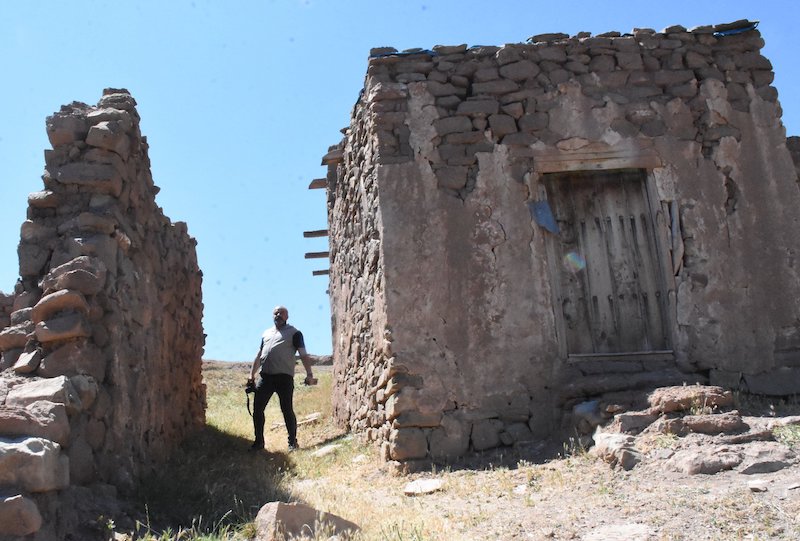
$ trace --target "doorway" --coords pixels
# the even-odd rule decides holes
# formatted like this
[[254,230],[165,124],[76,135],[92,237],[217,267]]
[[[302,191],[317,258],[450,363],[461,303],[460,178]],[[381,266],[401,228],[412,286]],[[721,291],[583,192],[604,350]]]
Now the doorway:
[[660,271],[653,219],[648,199],[645,169],[552,173],[542,175],[548,198],[559,232],[551,237],[550,255],[560,342],[569,359],[593,358],[660,357],[672,358],[666,320],[666,295]]

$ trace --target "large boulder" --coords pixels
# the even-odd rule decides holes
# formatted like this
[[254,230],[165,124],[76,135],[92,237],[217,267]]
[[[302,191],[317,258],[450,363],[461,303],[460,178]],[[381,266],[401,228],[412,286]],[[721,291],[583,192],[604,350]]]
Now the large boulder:
[[51,143],[54,148],[85,139],[88,128],[87,120],[80,110],[65,110],[48,117],[46,121],[46,128],[48,137]]
[[51,270],[44,278],[42,282],[42,289],[46,292],[51,292],[56,290],[71,289],[86,295],[93,295],[101,291],[106,282],[107,268],[101,260],[88,256],[79,256]]
[[355,533],[360,529],[356,524],[336,515],[320,511],[304,504],[294,503],[271,502],[264,505],[258,512],[255,522],[256,528],[256,541],[276,541],[284,539],[291,539],[304,536],[313,539],[324,534],[324,538],[341,535],[346,532]]
[[53,318],[46,321],[42,321],[36,324],[35,332],[37,340],[42,343],[47,343],[76,338],[85,338],[91,336],[91,331],[90,326],[84,316],[79,313],[71,312]]
[[425,433],[420,428],[405,428],[391,430],[389,442],[389,453],[392,460],[407,460],[427,457],[428,451],[428,442]]
[[747,429],[747,426],[736,411],[718,414],[687,415],[681,418],[667,420],[663,423],[665,432],[682,436],[691,433],[699,433],[712,435],[738,433]]
[[40,299],[38,303],[34,306],[31,315],[33,323],[40,323],[63,311],[73,311],[85,314],[89,314],[89,306],[81,292],[64,289],[46,295]]
[[743,451],[744,459],[740,465],[738,470],[740,473],[749,475],[775,472],[785,468],[796,462],[797,458],[795,453],[784,445],[777,442],[758,442],[746,446]]
[[696,409],[699,413],[704,410],[721,408],[733,405],[733,396],[731,392],[720,387],[716,386],[694,385],[690,386],[672,386],[655,389],[648,397],[648,402],[652,411],[662,413],[681,411],[688,411]]
[[28,335],[32,330],[32,324],[28,322],[7,327],[0,331],[0,351],[6,351],[18,348],[23,348],[26,344],[28,339]]
[[6,399],[6,406],[27,406],[41,400],[64,404],[69,412],[80,411],[82,407],[79,396],[67,377],[59,375],[59,377],[37,380],[15,386],[11,388]]
[[60,445],[52,441],[42,438],[29,437],[12,439],[0,438],[0,486],[14,486],[29,492],[46,492],[66,488],[69,484],[69,462],[67,456],[61,453]]
[[31,436],[40,437],[51,440],[63,445],[67,444],[69,440],[70,430],[69,420],[64,405],[48,401],[36,401],[24,407],[18,406],[0,406],[0,436]]
[[36,504],[33,500],[22,495],[18,494],[12,496],[0,497],[0,537],[11,536],[26,536],[35,533],[41,528],[43,520]]
[[743,457],[740,450],[731,446],[715,446],[711,447],[700,447],[689,449],[679,450],[668,460],[667,465],[670,469],[690,475],[703,474],[715,474],[722,471],[733,469],[743,462]]
[[90,342],[83,340],[77,340],[65,343],[58,348],[50,352],[41,360],[37,371],[38,375],[50,378],[63,375],[70,376],[78,374],[84,374],[92,376],[98,381],[103,381],[106,373],[106,361],[101,350]]
[[608,433],[599,431],[594,434],[593,439],[595,445],[591,448],[591,453],[613,466],[619,466],[625,470],[629,470],[636,466],[642,460],[642,456],[635,446],[635,439],[633,436],[619,433]]

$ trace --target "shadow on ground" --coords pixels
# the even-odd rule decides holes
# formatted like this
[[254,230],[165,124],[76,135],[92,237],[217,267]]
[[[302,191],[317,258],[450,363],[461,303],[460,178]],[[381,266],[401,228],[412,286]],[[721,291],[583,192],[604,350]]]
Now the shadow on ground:
[[289,501],[289,494],[285,487],[284,479],[295,468],[291,457],[285,452],[249,451],[250,441],[221,431],[211,426],[207,426],[185,441],[167,462],[143,478],[138,490],[130,504],[139,522],[152,532],[176,531],[182,528],[194,528],[200,531],[217,530],[224,526],[236,526],[253,520],[261,506],[270,501]]

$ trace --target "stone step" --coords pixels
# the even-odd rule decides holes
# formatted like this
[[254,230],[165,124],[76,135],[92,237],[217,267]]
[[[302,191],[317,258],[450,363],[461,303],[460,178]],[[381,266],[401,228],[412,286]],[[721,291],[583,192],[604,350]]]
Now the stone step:
[[607,393],[631,390],[654,388],[680,385],[687,382],[693,384],[701,377],[696,375],[684,373],[673,368],[649,372],[633,373],[618,373],[575,377],[563,386],[559,394],[560,401],[564,403],[572,399],[580,397],[598,396]]

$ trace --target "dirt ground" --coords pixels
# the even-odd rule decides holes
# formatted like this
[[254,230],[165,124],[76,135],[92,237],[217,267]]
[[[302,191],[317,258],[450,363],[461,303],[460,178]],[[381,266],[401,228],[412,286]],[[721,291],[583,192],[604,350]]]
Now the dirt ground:
[[[588,453],[555,458],[520,449],[489,453],[462,464],[416,474],[393,477],[388,467],[368,463],[355,465],[345,474],[297,481],[294,488],[300,498],[349,518],[365,503],[376,512],[371,518],[384,521],[379,539],[407,539],[386,535],[394,525],[399,530],[413,523],[425,525],[417,529],[411,528],[418,540],[556,540],[579,539],[588,541],[615,540],[717,540],[800,539],[800,464],[776,472],[752,476],[730,471],[709,475],[689,475],[666,470],[663,460],[644,461],[629,471],[615,469]],[[442,479],[442,488],[437,492],[409,497],[403,494],[403,487],[415,479]],[[765,490],[755,493],[748,485],[757,480]],[[388,521],[386,516],[407,517]]]
[[[568,447],[558,443],[516,445],[474,455],[455,464],[433,466],[412,474],[399,474],[392,464],[380,463],[378,449],[356,445],[357,437],[306,443],[296,459],[303,465],[300,473],[288,481],[293,498],[361,524],[365,538],[398,541],[525,540],[646,541],[669,540],[800,540],[800,451],[795,440],[784,445],[790,452],[790,465],[772,473],[744,474],[734,469],[712,474],[689,474],[677,472],[668,459],[675,452],[698,444],[692,437],[658,436],[641,446],[641,462],[628,471],[608,464],[586,449]],[[428,494],[404,495],[404,487],[418,479],[441,479],[441,489]],[[800,414],[800,405],[793,403],[777,411],[766,403],[760,411],[743,411],[743,416],[761,413],[763,418],[776,418]],[[333,441],[340,449],[330,454],[315,454]],[[722,453],[736,445],[716,446]]]

